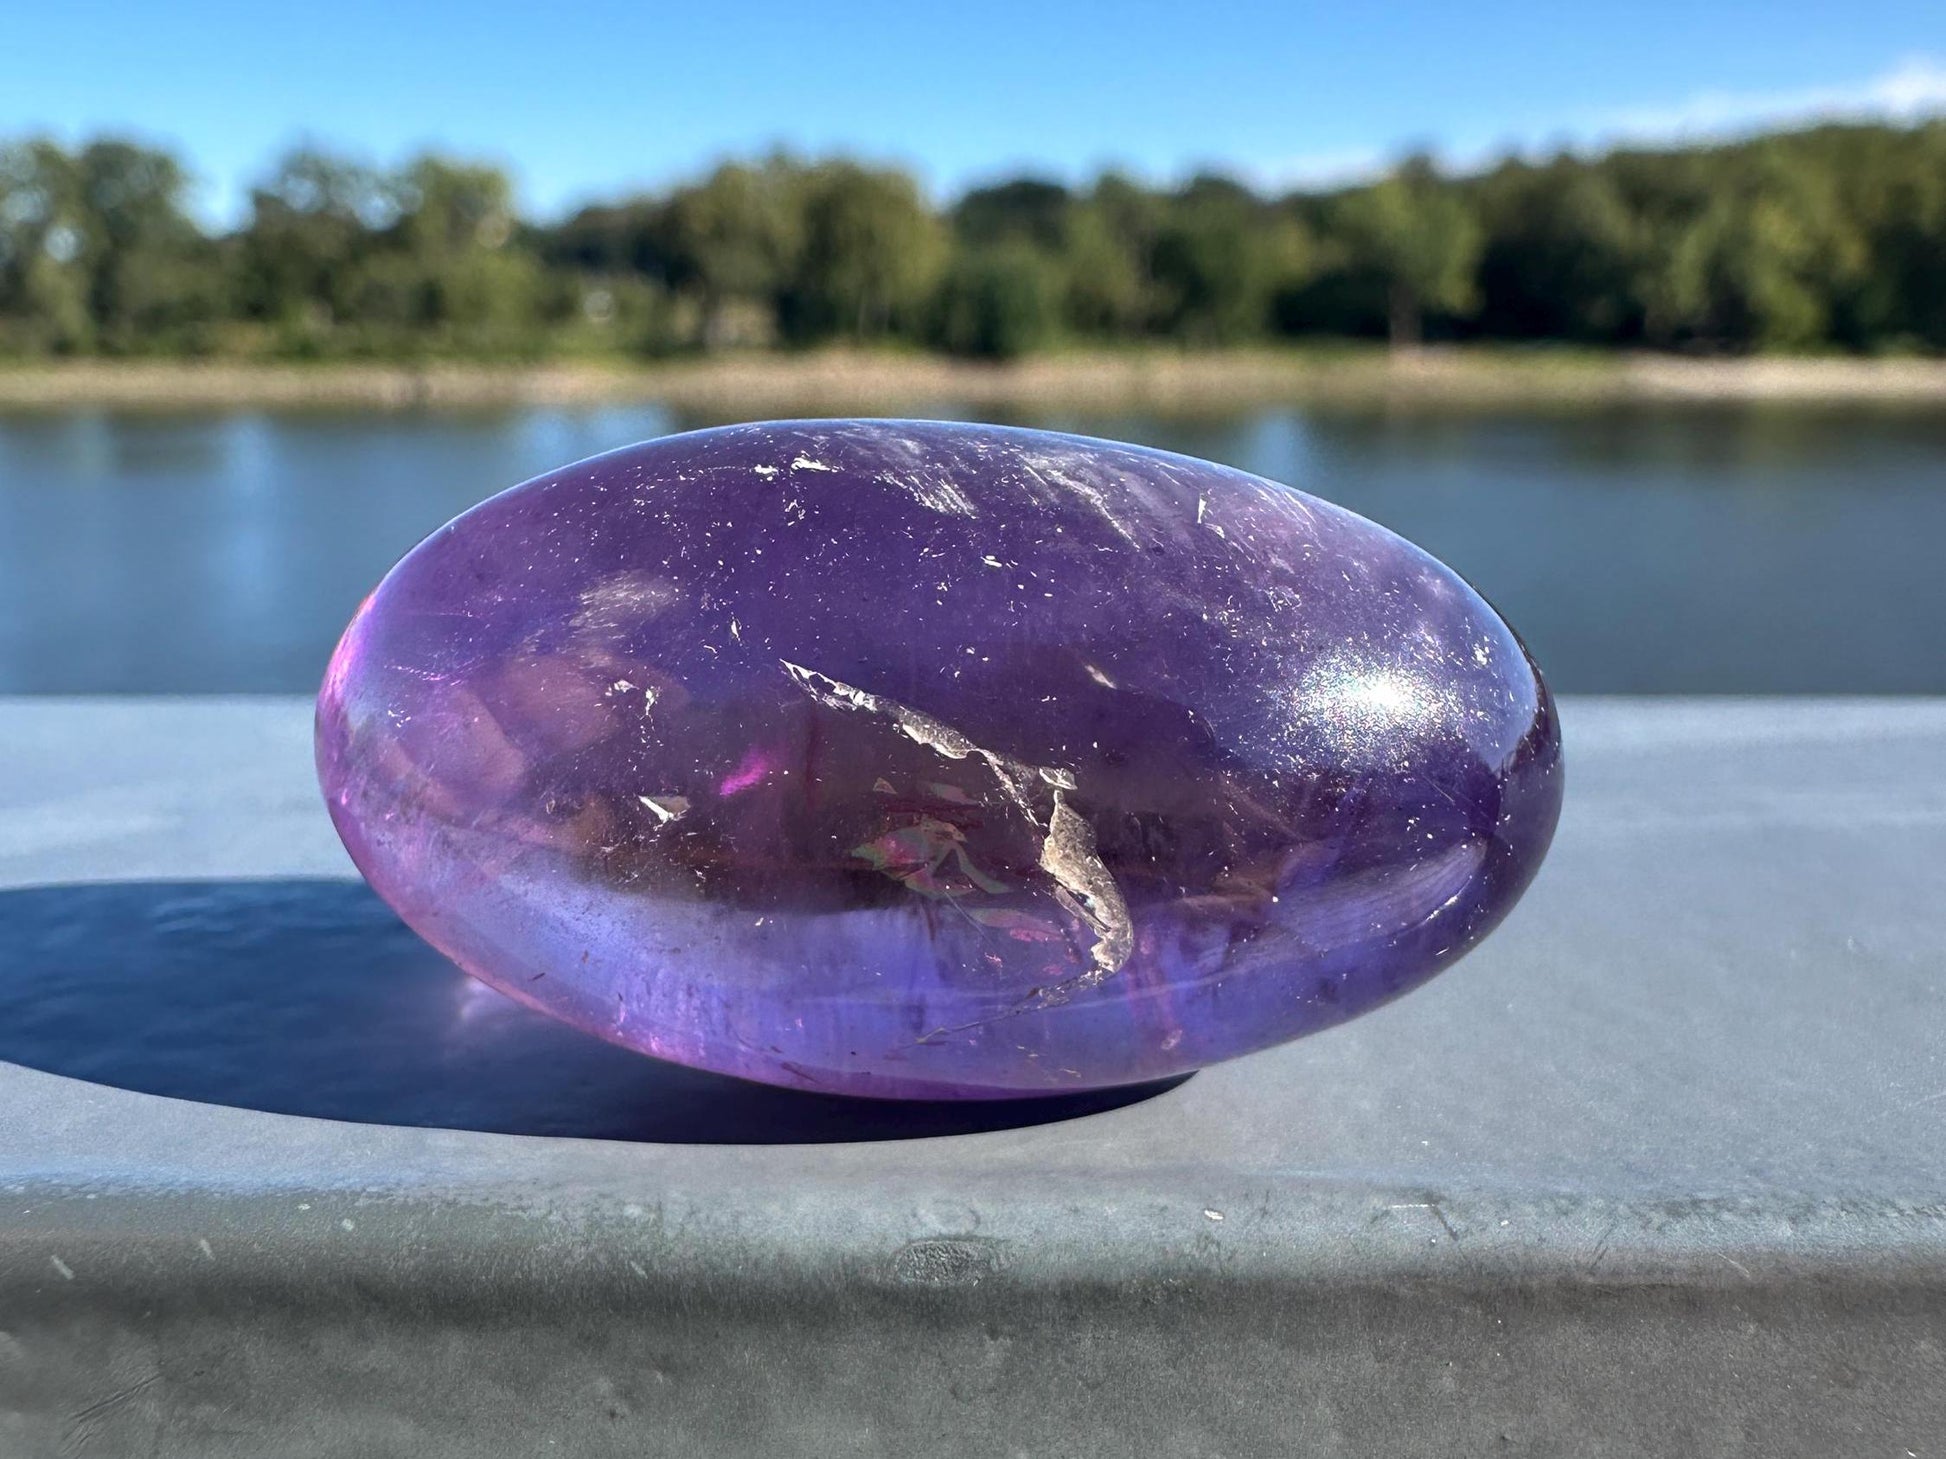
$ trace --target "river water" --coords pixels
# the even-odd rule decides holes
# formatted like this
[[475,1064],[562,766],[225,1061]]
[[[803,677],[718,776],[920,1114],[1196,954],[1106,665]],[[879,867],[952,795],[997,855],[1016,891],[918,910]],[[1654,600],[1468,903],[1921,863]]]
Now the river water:
[[[1266,407],[1195,419],[1146,414],[1015,417],[1011,422],[1139,441],[1240,466],[1339,502],[1412,538],[1464,573],[1524,635],[1558,691],[1625,693],[1946,693],[1946,412],[1917,410],[1650,405],[1596,410],[1475,411]],[[568,460],[701,423],[653,406],[419,412],[0,413],[0,693],[311,692],[344,620],[392,562],[424,534],[484,496]]]

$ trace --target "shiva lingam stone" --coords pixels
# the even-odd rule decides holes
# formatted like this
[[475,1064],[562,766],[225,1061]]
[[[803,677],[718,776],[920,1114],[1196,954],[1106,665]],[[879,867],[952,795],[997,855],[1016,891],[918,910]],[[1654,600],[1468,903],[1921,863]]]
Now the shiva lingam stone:
[[907,1099],[1025,1096],[1159,1079],[1317,1031],[1411,989],[1462,955],[1507,915],[1547,851],[1563,796],[1559,729],[1547,689],[1519,638],[1460,576],[1387,529],[1304,493],[1233,469],[1137,446],[1018,429],[928,422],[810,421],[738,426],[659,439],[565,467],[486,500],[416,546],[360,607],[332,659],[318,704],[317,763],[330,812],[357,866],[404,920],[467,972],[517,1000],[647,1055],[781,1085]]

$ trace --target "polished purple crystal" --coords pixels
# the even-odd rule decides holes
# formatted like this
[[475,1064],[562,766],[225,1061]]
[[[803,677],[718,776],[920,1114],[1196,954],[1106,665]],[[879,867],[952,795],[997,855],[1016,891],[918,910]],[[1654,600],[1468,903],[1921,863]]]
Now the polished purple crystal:
[[485,501],[413,549],[360,609],[333,658],[319,703],[317,759],[330,810],[355,862],[408,923],[478,979],[603,1037],[677,1062],[787,1085],[889,1097],[1021,1095],[1155,1079],[1315,1031],[1386,1001],[1456,959],[1503,917],[1537,870],[1562,799],[1558,727],[1546,689],[1518,638],[1461,578],[1390,531],[1300,492],[1206,462],[1132,446],[1000,427],[908,422],[798,422],[735,427],[662,439],[566,467]]

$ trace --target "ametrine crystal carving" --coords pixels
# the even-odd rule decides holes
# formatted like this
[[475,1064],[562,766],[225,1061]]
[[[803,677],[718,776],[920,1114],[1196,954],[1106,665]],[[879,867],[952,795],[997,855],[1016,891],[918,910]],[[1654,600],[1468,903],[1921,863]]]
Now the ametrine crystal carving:
[[1139,447],[998,427],[908,422],[799,422],[735,427],[667,438],[569,466],[485,501],[413,549],[362,606],[335,653],[319,702],[317,758],[330,811],[357,865],[407,922],[470,973],[517,999],[616,1042],[677,1062],[786,1085],[891,1097],[1017,1096],[1156,1079],[1303,1035],[1385,1002],[1455,960],[1501,920],[1536,872],[1562,799],[1558,727],[1546,689],[1518,638],[1463,580],[1393,533],[1327,503],[1235,470]]

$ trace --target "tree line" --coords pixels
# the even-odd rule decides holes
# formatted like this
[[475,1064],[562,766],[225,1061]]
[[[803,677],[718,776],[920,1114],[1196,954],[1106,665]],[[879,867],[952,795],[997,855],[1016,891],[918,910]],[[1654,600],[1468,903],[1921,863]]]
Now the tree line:
[[0,355],[215,355],[275,358],[528,358],[848,343],[905,345],[994,359],[1067,344],[1167,341],[1202,347],[1314,338],[1530,341],[1708,351],[1946,352],[1946,120],[1912,126],[1828,125],[1720,145],[1518,160],[1458,177],[1417,156],[1367,184],[1270,196],[1215,174],[1162,190],[1110,172],[1079,188],[1027,177],[975,189],[939,208],[900,170],[784,155],[722,165],[701,179],[540,223],[518,215],[509,178],[497,168],[431,155],[385,170],[309,146],[282,157],[252,190],[243,223],[219,234],[200,228],[185,204],[191,179],[180,159],[154,147],[109,137],[71,148],[43,138],[0,145]]

